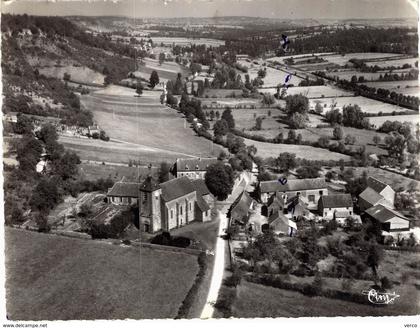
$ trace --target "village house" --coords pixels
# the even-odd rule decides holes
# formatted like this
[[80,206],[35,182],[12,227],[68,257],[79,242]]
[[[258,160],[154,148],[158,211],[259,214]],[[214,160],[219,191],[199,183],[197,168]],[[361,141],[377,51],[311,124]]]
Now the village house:
[[296,223],[287,216],[280,211],[276,211],[270,215],[268,219],[268,223],[262,226],[262,231],[270,230],[277,235],[284,236],[288,236],[293,237],[297,232],[297,227]]
[[199,183],[194,183],[188,177],[184,176],[159,184],[149,177],[140,185],[140,190],[139,209],[141,229],[147,232],[153,233],[161,230],[168,231],[188,224],[195,220],[202,222],[211,220],[211,208],[209,203],[203,197],[209,200],[211,196],[207,188],[205,188]]
[[350,194],[334,194],[322,196],[319,200],[319,206],[318,206],[320,214],[324,220],[330,220],[335,219],[341,222],[342,221],[344,222],[346,218],[354,214],[353,209],[353,203],[352,198]]
[[174,164],[171,169],[171,173],[177,178],[186,176],[192,179],[204,179],[207,168],[212,164],[217,163],[217,158],[178,158]]
[[364,221],[369,220],[373,220],[380,224],[382,230],[389,233],[409,232],[411,227],[411,220],[407,218],[398,212],[381,204],[376,204],[378,205],[373,206],[366,210],[362,217],[363,217]]
[[362,212],[366,210],[375,205],[380,204],[384,205],[390,208],[394,208],[395,191],[388,185],[370,176],[367,181],[367,187],[359,196],[359,200],[358,202],[360,211]]
[[109,204],[122,205],[134,205],[138,204],[139,192],[140,183],[136,182],[132,182],[128,181],[124,176],[120,181],[115,183],[113,187],[108,190],[107,197],[107,201]]
[[309,212],[307,208],[308,204],[303,201],[301,196],[294,196],[289,198],[287,195],[277,192],[269,198],[266,206],[263,206],[262,209],[263,213],[262,214],[269,217],[278,211],[285,215],[289,215],[289,217],[296,219],[301,217],[305,217],[309,219]]
[[240,230],[244,231],[248,223],[251,212],[254,208],[254,201],[249,195],[246,191],[243,191],[232,204],[228,211],[227,215],[230,220],[230,225],[237,225]]
[[267,203],[268,200],[272,195],[277,193],[277,197],[282,196],[287,199],[296,196],[300,196],[302,201],[306,204],[308,209],[315,210],[318,208],[318,202],[320,197],[328,194],[327,184],[324,178],[315,178],[313,179],[298,179],[290,180],[284,185],[277,180],[265,181],[260,182],[258,186],[258,192],[260,199],[263,203]]

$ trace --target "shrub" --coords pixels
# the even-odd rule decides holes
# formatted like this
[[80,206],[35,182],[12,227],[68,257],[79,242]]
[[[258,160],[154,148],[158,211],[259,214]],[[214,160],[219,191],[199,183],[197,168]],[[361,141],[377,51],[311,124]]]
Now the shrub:
[[380,279],[382,289],[385,290],[391,289],[393,286],[392,282],[390,281],[388,277],[385,276]]

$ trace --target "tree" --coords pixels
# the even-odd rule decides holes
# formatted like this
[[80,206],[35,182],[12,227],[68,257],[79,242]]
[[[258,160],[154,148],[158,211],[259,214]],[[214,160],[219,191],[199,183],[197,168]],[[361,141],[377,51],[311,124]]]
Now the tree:
[[154,70],[153,70],[150,77],[149,81],[152,89],[158,84],[160,80],[159,79],[158,73]]
[[308,98],[302,95],[291,95],[293,96],[288,96],[285,98],[286,102],[286,113],[289,115],[287,116],[291,116],[295,113],[306,114],[308,110],[309,106],[309,103]]
[[373,138],[373,141],[375,145],[378,145],[381,141],[381,137],[377,135],[376,134]]
[[193,75],[196,73],[200,73],[202,70],[202,68],[200,64],[196,63],[191,63],[190,68],[191,71]]
[[262,116],[260,116],[256,118],[256,122],[254,127],[253,129],[258,131],[259,130],[263,129],[262,128],[262,124],[264,117]]
[[318,114],[322,114],[323,110],[323,108],[320,102],[317,102],[315,106],[315,112]]
[[55,174],[59,176],[64,180],[66,180],[72,177],[77,173],[78,169],[77,165],[81,163],[80,159],[76,153],[72,151],[66,151],[61,158],[55,161],[53,161],[53,170]]
[[31,119],[28,117],[20,113],[18,113],[17,116],[17,121],[14,127],[14,132],[18,134],[28,134],[32,133],[33,128],[33,124]]
[[321,136],[318,140],[318,145],[322,148],[328,148],[329,144],[329,138],[326,136]]
[[227,123],[230,130],[235,128],[235,122],[230,108],[227,108],[227,109],[223,111],[221,118],[225,120]]
[[392,132],[394,133],[391,133],[385,137],[385,143],[388,149],[388,152],[389,156],[397,159],[401,162],[402,162],[404,158],[404,154],[405,144],[406,142],[403,136],[397,132]]
[[218,200],[225,200],[232,191],[234,183],[234,173],[231,167],[227,165],[224,165],[221,161],[213,164],[208,167],[205,176],[205,181],[206,185],[211,193],[216,196]]
[[141,82],[138,82],[136,88],[136,93],[140,96],[142,95],[143,91],[143,86]]
[[42,178],[35,188],[32,194],[32,197],[30,201],[30,204],[32,208],[41,212],[46,212],[54,207],[58,203],[60,198],[56,181],[52,179],[46,178]]
[[71,75],[69,73],[65,72],[63,75],[63,80],[65,81],[69,81],[71,79]]
[[273,95],[269,93],[264,93],[262,100],[262,103],[267,106],[273,105],[275,103],[275,99]]
[[339,140],[343,139],[344,135],[344,132],[341,126],[338,125],[334,127],[333,133],[333,137],[337,140]]
[[210,115],[210,120],[213,121],[215,117],[215,113],[214,110],[211,110]]
[[297,169],[297,171],[298,176],[302,179],[313,178],[318,178],[319,176],[319,172],[320,168],[316,166],[303,166]]
[[220,112],[218,111],[217,110],[215,114],[216,116],[216,120],[219,120],[220,116]]
[[162,183],[168,181],[169,179],[170,165],[166,162],[162,162],[161,161],[160,166],[158,173],[158,177],[159,183]]
[[54,143],[58,140],[58,135],[56,131],[56,128],[51,124],[46,124],[41,127],[40,131],[37,132],[37,136],[39,140],[43,141],[46,145]]
[[265,78],[266,74],[266,69],[260,69],[258,72],[258,77],[262,79]]
[[166,57],[164,53],[160,53],[159,56],[159,64],[162,65],[166,58]]
[[219,136],[223,136],[227,134],[228,131],[229,133],[229,127],[227,121],[224,119],[220,119],[222,120],[219,120],[215,123],[213,128],[215,137]]
[[345,144],[354,144],[356,142],[356,138],[353,136],[349,134],[347,136],[346,134],[345,141],[344,139]]
[[286,172],[296,167],[297,163],[296,159],[296,155],[291,153],[285,152],[284,153],[280,153],[280,155],[276,158],[275,163],[276,166],[279,171]]
[[181,73],[178,73],[177,76],[177,78],[175,82],[173,90],[173,94],[177,95],[181,95],[183,92],[183,88],[182,77]]
[[376,278],[377,276],[377,269],[381,260],[382,260],[383,256],[383,250],[380,246],[376,244],[372,244],[369,249],[368,252],[367,261],[367,265],[371,268],[373,273]]
[[292,128],[299,129],[305,128],[306,124],[307,118],[306,114],[302,114],[297,112],[295,113],[293,113],[290,118],[290,124]]

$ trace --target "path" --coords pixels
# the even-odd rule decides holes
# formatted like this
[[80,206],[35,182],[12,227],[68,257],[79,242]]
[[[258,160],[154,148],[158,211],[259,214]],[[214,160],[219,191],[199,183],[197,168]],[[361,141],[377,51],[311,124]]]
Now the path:
[[218,214],[220,219],[219,228],[219,237],[218,237],[215,249],[215,257],[211,281],[206,303],[200,317],[202,319],[207,319],[212,317],[214,312],[214,306],[218,298],[220,287],[221,287],[225,269],[225,249],[227,246],[227,241],[220,237],[225,234],[224,229],[227,229],[228,225],[227,211],[230,205],[249,184],[250,180],[246,173],[242,173],[239,181],[234,186],[232,193],[224,203],[225,205],[222,210],[220,210]]

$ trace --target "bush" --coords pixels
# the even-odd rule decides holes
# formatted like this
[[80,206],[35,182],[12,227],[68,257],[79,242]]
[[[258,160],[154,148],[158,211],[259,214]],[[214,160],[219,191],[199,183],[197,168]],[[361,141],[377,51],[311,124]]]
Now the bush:
[[157,244],[161,245],[170,246],[171,244],[171,240],[172,238],[169,232],[162,232],[162,233],[155,236],[151,241],[152,244]]
[[387,290],[392,288],[393,286],[392,282],[390,281],[388,277],[385,276],[380,279],[381,284],[381,288],[384,290]]
[[231,307],[235,299],[236,295],[236,289],[232,288],[222,287],[221,291],[220,291],[218,299],[215,304],[214,306],[223,313],[224,317],[230,317],[232,313]]
[[178,247],[182,248],[186,248],[186,247],[190,246],[191,242],[192,241],[188,238],[180,236],[181,237],[176,237],[171,239],[170,246]]

